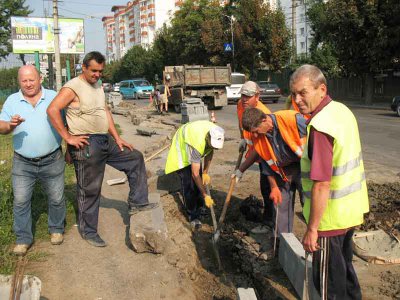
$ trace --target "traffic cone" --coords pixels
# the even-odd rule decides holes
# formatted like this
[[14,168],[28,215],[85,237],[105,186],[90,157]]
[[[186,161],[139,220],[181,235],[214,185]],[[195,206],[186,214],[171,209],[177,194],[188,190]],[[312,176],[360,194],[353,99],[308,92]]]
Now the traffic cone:
[[210,121],[214,123],[216,123],[216,121],[215,112],[213,111],[211,111]]

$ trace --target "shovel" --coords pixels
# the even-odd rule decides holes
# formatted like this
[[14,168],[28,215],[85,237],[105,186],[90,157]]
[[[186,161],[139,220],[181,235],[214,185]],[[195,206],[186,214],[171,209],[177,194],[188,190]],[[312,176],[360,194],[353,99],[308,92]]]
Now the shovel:
[[[236,178],[231,178],[229,189],[224,204],[221,215],[219,219],[218,225],[213,237],[213,243],[215,243],[216,244],[219,238],[220,234],[221,228],[225,219],[227,211],[233,191],[236,182]],[[239,167],[241,163],[243,157],[244,151],[240,151],[239,154],[235,167],[236,171]]]
[[[214,238],[215,235],[217,231],[217,222],[215,214],[214,207],[212,206],[210,206],[210,210],[212,219],[214,235],[212,239],[212,244],[214,253],[217,260],[219,270],[222,270],[222,266],[220,258],[219,253],[216,242]],[[209,185],[206,185],[206,191],[209,196],[211,196],[210,192]]]

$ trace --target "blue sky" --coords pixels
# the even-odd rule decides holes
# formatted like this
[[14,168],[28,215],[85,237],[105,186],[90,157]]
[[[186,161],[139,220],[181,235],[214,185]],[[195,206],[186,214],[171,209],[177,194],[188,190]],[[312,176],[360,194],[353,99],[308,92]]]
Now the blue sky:
[[[61,17],[72,18],[84,18],[85,34],[85,52],[89,52],[94,50],[99,51],[105,54],[105,40],[103,28],[101,20],[102,17],[108,15],[112,15],[111,7],[115,5],[125,5],[129,1],[127,0],[122,1],[118,0],[109,1],[111,0],[66,0],[58,3],[59,10],[59,14]],[[28,5],[33,12],[30,16],[41,17],[45,17],[45,9],[47,12],[47,16],[52,17],[52,0],[26,0],[26,5]]]

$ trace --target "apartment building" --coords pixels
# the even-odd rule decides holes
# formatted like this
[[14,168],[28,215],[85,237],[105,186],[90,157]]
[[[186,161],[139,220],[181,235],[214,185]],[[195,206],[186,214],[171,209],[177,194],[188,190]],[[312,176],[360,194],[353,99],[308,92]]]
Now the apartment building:
[[165,22],[168,24],[173,14],[179,7],[182,1],[176,0],[136,0],[130,1],[125,5],[112,6],[111,10],[114,15],[102,17],[102,20],[105,33],[106,49],[106,56],[108,62],[122,58],[131,47],[135,45],[140,45],[147,48],[153,41],[157,30],[161,28]]
[[311,27],[306,14],[308,7],[307,0],[280,0],[281,7],[285,15],[286,23],[292,34],[292,42],[291,44],[296,46],[296,55],[308,55],[311,44],[312,34]]

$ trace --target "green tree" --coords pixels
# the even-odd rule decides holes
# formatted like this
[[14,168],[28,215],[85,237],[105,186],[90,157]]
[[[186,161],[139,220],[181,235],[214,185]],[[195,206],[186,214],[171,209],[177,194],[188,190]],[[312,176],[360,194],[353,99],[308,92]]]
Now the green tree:
[[[10,16],[26,16],[32,12],[26,4],[25,6],[25,0],[0,0],[0,46],[0,60],[5,58],[8,54],[12,52],[11,37],[11,31]],[[20,56],[22,61],[24,61],[23,56]]]

